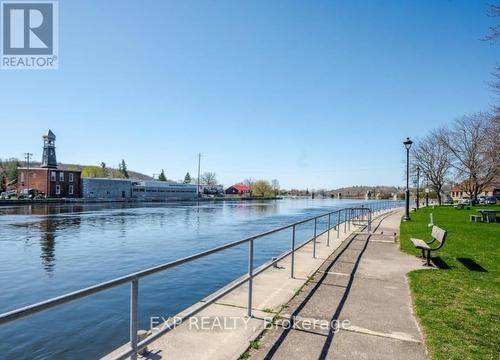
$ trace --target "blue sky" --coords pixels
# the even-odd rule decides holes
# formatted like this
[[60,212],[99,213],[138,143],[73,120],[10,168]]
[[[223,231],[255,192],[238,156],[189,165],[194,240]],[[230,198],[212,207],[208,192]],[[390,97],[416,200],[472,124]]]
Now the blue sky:
[[493,21],[485,15],[488,1],[269,1],[61,0],[60,5],[60,63],[57,71],[0,71],[0,158],[21,157],[26,150],[41,158],[41,134],[50,127],[57,136],[58,161],[69,163],[116,165],[123,157],[130,168],[150,175],[164,168],[168,178],[181,179],[186,172],[196,173],[197,153],[202,152],[202,171],[214,171],[223,184],[228,185],[246,178],[278,179],[283,187],[328,188],[359,184],[385,184],[402,185],[404,152],[401,142],[406,136],[417,137],[464,114],[488,109],[493,100],[488,84],[491,71],[499,57],[499,47],[480,41]]

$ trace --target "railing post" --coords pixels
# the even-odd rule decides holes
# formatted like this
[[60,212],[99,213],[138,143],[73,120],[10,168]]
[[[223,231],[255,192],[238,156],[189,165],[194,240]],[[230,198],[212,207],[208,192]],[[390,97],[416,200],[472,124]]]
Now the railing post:
[[292,230],[292,234],[291,251],[292,251],[291,256],[291,278],[294,278],[294,267],[295,249],[295,238],[296,230],[296,226],[294,223]]
[[327,241],[327,247],[331,246],[330,245],[330,236],[331,220],[331,213],[329,213],[328,216],[328,224]]
[[338,212],[337,230],[337,239],[339,238],[340,224],[340,209]]
[[138,329],[138,300],[139,282],[138,278],[134,278],[131,283],[131,291],[130,314],[130,345],[133,352],[131,356],[131,360],[137,360],[137,345],[138,341],[137,337]]
[[248,273],[249,277],[248,284],[248,309],[247,313],[248,317],[252,317],[252,301],[253,279],[253,258],[254,246],[253,239],[249,241],[249,254]]
[[352,212],[352,209],[349,209],[349,213],[348,217],[349,215],[348,222],[348,229],[350,232],[351,228]]
[[368,233],[372,232],[371,231],[372,215],[371,210],[368,214]]
[[313,258],[316,258],[316,246],[317,228],[317,218],[315,218],[314,221],[314,231],[313,248]]
[[347,209],[344,208],[344,233],[346,233],[347,219]]

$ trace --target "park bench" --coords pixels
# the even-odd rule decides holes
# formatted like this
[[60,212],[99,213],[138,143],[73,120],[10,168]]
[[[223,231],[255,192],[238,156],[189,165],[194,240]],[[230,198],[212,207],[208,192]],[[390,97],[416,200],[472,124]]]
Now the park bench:
[[470,206],[466,205],[462,203],[458,204],[453,207],[458,210],[463,210],[465,209],[470,210]]
[[470,221],[473,222],[480,222],[482,221],[482,217],[481,215],[477,215],[471,214],[470,217]]
[[[428,242],[424,241],[425,240],[411,238],[413,245],[417,248],[422,250],[422,258],[426,258],[428,267],[430,264],[430,256],[431,252],[440,249],[444,245],[447,235],[447,231],[438,227],[433,225],[431,234],[432,240]],[[436,241],[439,245],[433,248],[430,245],[434,244]]]

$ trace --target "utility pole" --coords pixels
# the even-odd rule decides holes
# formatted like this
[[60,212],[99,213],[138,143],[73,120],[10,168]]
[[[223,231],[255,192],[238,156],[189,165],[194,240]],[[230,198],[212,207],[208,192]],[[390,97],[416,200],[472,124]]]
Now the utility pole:
[[26,152],[28,153],[24,153],[26,161],[27,161],[27,190],[28,200],[30,195],[29,189],[29,185],[30,185],[29,181],[30,177],[30,160],[33,155],[32,153]]
[[200,197],[200,180],[201,158],[202,154],[200,153],[198,153],[198,169],[197,186],[197,190],[198,200]]

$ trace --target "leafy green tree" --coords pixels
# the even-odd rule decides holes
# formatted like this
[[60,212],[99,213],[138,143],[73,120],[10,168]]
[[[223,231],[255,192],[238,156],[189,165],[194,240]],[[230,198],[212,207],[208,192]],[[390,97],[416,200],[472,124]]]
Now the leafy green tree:
[[81,176],[83,177],[92,178],[100,178],[107,177],[108,175],[107,171],[101,167],[99,166],[89,165],[87,165],[83,167]]
[[158,180],[161,181],[167,181],[167,179],[164,172],[164,170],[163,168],[160,174],[159,173]]
[[8,182],[12,181],[17,180],[17,170],[21,165],[18,159],[14,158],[13,158],[8,159],[3,161],[0,161],[0,176],[5,176]]
[[268,181],[264,180],[258,180],[254,182],[253,182],[251,186],[251,190],[252,196],[257,197],[273,197],[275,193],[272,186],[271,185]]
[[191,183],[192,179],[190,174],[188,171],[186,174],[183,182],[186,184],[187,184]]

